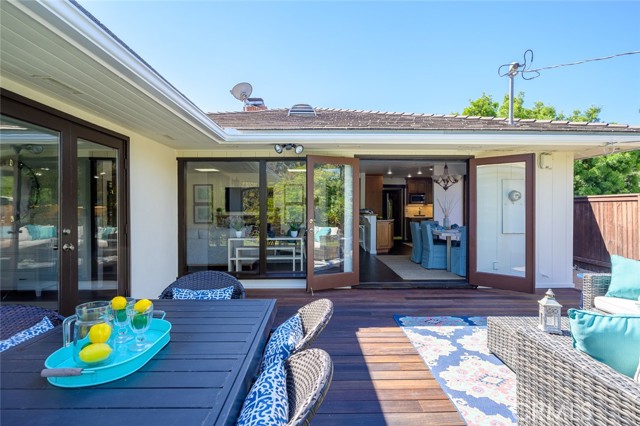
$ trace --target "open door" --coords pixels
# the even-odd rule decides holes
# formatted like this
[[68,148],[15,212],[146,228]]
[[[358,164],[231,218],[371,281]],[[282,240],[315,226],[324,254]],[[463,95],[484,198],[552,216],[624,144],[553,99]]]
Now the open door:
[[470,160],[470,183],[469,284],[533,293],[535,288],[535,153],[509,156],[475,159]]
[[311,291],[357,285],[359,281],[359,249],[358,236],[359,224],[359,160],[354,158],[327,157],[321,156],[307,156],[307,290]]

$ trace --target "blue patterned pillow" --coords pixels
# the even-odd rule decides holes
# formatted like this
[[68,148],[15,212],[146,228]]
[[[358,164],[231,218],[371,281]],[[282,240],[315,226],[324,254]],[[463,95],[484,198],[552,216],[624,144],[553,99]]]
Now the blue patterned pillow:
[[212,290],[194,290],[178,288],[172,288],[173,299],[182,300],[227,300],[231,298],[234,288],[233,286]]
[[279,360],[270,365],[266,370],[262,372],[252,387],[244,402],[240,415],[235,426],[270,426],[287,425],[289,416],[289,407],[286,383],[286,374],[283,361]]
[[261,365],[261,371],[263,371],[276,360],[286,360],[304,336],[301,317],[297,313],[291,317],[279,326],[276,329],[272,334],[263,355],[263,359]]
[[33,326],[16,334],[5,340],[0,341],[0,352],[1,352],[26,341],[38,335],[46,332],[54,328],[53,325],[48,317],[44,317],[42,320]]

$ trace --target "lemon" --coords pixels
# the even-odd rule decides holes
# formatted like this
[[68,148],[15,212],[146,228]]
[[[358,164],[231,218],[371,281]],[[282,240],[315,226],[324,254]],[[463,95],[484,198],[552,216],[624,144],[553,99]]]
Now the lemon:
[[109,338],[111,334],[111,327],[106,323],[99,323],[101,324],[96,324],[91,327],[88,334],[90,342],[95,343],[102,343],[106,342]]
[[127,301],[125,297],[121,296],[115,296],[111,301],[111,306],[113,310],[121,310],[126,308]]
[[150,300],[146,299],[142,299],[138,301],[137,301],[134,306],[134,310],[140,313],[143,313],[152,306],[152,302]]
[[108,358],[112,351],[112,348],[108,344],[104,343],[93,343],[88,345],[81,350],[78,355],[81,361],[89,364],[92,363],[96,363],[104,360]]

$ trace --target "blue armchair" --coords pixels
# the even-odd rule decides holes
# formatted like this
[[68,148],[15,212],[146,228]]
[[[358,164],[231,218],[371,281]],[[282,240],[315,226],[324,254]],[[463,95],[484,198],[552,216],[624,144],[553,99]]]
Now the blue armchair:
[[447,248],[445,243],[434,242],[431,227],[432,225],[428,223],[422,222],[421,227],[423,251],[422,256],[421,266],[428,269],[446,269],[447,265]]
[[451,249],[451,271],[457,275],[465,277],[466,275],[466,267],[467,259],[466,255],[467,251],[467,230],[465,226],[461,226],[459,229],[461,234],[460,235],[460,242],[459,246],[453,247]]
[[422,251],[423,253],[422,238],[420,228],[420,222],[410,222],[410,226],[412,242],[412,249],[411,260],[412,262],[420,264],[422,260]]

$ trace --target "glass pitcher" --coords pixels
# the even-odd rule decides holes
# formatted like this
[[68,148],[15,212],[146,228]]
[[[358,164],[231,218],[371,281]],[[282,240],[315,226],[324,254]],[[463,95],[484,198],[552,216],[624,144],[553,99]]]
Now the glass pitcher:
[[63,322],[63,347],[72,346],[73,361],[80,367],[95,367],[109,362],[113,353],[114,343],[111,303],[107,301],[95,301],[78,305],[75,310],[77,314],[67,317]]

